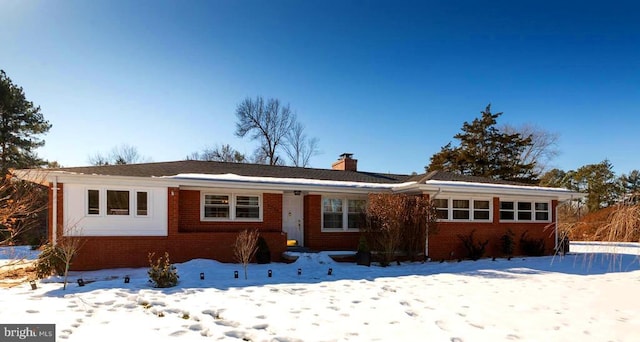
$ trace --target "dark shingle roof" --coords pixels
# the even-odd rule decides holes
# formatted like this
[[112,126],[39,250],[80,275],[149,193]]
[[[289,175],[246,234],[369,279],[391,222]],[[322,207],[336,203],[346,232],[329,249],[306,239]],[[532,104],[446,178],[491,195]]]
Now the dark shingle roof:
[[371,172],[308,168],[285,166],[276,166],[261,164],[236,163],[209,161],[185,160],[181,161],[118,165],[75,167],[52,169],[50,171],[62,171],[83,174],[90,174],[116,176],[151,177],[173,176],[186,173],[219,175],[220,174],[233,174],[242,176],[257,177],[292,178],[353,182],[389,184],[411,182],[423,183],[429,180],[450,181],[528,186],[533,184],[499,180],[482,177],[462,175],[444,171],[432,171],[424,174],[414,175],[388,174]]
[[274,166],[261,164],[233,163],[210,161],[187,160],[183,161],[101,166],[74,167],[55,169],[50,171],[63,171],[84,174],[91,174],[117,176],[150,177],[172,176],[185,173],[208,174],[233,174],[243,176],[260,177],[293,178],[372,183],[401,183],[406,181],[411,175],[385,174],[381,173],[345,171],[338,170],[306,168],[285,166]]
[[522,182],[510,181],[494,179],[486,177],[473,176],[456,174],[457,173],[448,172],[440,170],[435,170],[437,171],[432,171],[425,174],[415,175],[409,178],[407,181],[414,181],[418,183],[423,183],[429,180],[448,181],[466,182],[490,184],[516,185],[519,186],[534,186],[534,184],[530,184]]

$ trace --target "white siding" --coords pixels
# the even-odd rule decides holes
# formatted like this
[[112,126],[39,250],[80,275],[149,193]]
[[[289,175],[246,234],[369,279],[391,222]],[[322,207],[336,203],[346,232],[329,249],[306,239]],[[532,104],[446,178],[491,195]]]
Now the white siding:
[[[64,226],[70,226],[77,225],[82,235],[93,236],[166,236],[168,223],[167,194],[167,187],[162,187],[106,185],[73,184],[65,183],[63,188],[64,194]],[[137,191],[144,191],[148,193],[148,216],[136,216],[135,200],[130,201],[130,208],[129,215],[106,215],[106,190],[122,190],[129,191],[133,200]],[[100,215],[88,215],[88,196],[86,192],[90,189],[100,191]]]

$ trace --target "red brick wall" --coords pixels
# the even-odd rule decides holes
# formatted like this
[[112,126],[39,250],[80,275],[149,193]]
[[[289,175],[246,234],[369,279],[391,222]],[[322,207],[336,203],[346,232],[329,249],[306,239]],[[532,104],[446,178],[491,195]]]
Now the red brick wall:
[[[169,237],[88,237],[74,259],[72,266],[72,270],[89,270],[105,268],[134,267],[149,267],[148,252],[156,252],[155,258],[163,256],[165,251],[169,252],[171,262],[178,263],[200,258],[216,260],[222,262],[234,262],[233,247],[238,232],[222,232],[218,233],[179,233]],[[265,238],[270,249],[272,261],[280,261],[282,254],[286,249],[286,242],[284,234],[279,232],[261,232],[260,235]]]
[[304,199],[304,235],[305,246],[317,250],[357,250],[360,232],[322,232],[321,227],[322,203],[322,199],[320,195],[307,195]]
[[523,252],[519,245],[519,241],[523,233],[527,231],[527,237],[531,239],[545,239],[546,254],[552,254],[555,246],[555,209],[558,201],[552,201],[551,210],[552,223],[535,223],[509,222],[501,223],[499,219],[499,198],[493,197],[493,222],[485,223],[461,222],[439,222],[437,232],[429,235],[429,256],[432,260],[465,258],[467,253],[458,235],[466,236],[475,230],[474,240],[478,242],[489,240],[485,250],[485,257],[499,257],[503,256],[500,239],[509,229],[514,233],[513,237],[515,245],[514,255],[522,255]]
[[[142,236],[120,237],[88,237],[74,259],[72,270],[88,270],[104,268],[133,267],[148,267],[148,252],[155,252],[157,257],[163,255],[165,251],[169,252],[171,261],[178,263],[197,258],[214,259],[223,262],[234,262],[233,247],[238,232],[245,229],[259,229],[262,237],[267,241],[273,261],[280,261],[283,253],[286,249],[286,235],[281,231],[282,223],[282,195],[265,193],[263,197],[263,222],[200,222],[200,191],[189,191],[176,188],[167,188],[168,206],[168,237],[146,237]],[[62,203],[61,192],[59,192],[59,223],[62,222]]]
[[230,231],[234,232],[246,229],[257,229],[264,231],[280,232],[282,229],[282,194],[263,193],[262,197],[263,203],[263,218],[262,222],[237,222],[229,221],[223,222],[201,221],[200,217],[200,191],[194,190],[180,190],[179,195],[179,220],[178,224],[180,232],[221,232]]

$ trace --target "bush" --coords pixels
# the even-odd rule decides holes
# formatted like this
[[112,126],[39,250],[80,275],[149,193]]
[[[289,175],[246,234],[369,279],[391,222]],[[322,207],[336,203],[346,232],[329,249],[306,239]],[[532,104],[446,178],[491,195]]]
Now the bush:
[[506,233],[500,238],[501,244],[501,250],[503,254],[503,255],[508,256],[514,256],[513,255],[515,248],[514,233],[510,230],[512,229],[508,229]]
[[265,239],[261,236],[259,236],[257,242],[257,249],[255,257],[258,264],[269,264],[271,261],[271,253],[268,245]]
[[45,278],[53,274],[60,275],[64,274],[65,265],[60,248],[51,244],[46,244],[43,248],[35,264],[36,276],[40,279]]
[[148,257],[150,265],[150,268],[148,272],[149,278],[149,282],[153,283],[154,287],[161,288],[165,288],[172,287],[177,285],[179,276],[178,275],[175,266],[170,263],[169,256],[168,252],[166,252],[164,257],[159,257],[154,264],[153,257],[156,253],[149,253]]
[[523,253],[528,256],[541,256],[545,255],[545,242],[543,238],[537,239],[527,237],[528,231],[525,231],[520,238],[520,245]]
[[467,235],[458,235],[458,238],[462,241],[463,245],[467,252],[467,257],[472,260],[477,260],[481,258],[484,254],[485,248],[489,241],[487,240],[483,242],[476,242],[474,238],[475,229]]

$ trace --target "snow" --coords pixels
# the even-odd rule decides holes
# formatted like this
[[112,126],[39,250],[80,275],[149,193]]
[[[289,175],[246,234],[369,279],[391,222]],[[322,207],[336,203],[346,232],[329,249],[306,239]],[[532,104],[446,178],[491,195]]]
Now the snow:
[[[636,295],[640,284],[640,244],[614,244],[572,243],[571,253],[566,256],[451,262],[404,263],[383,268],[335,262],[325,253],[310,254],[300,253],[293,264],[250,265],[245,281],[241,265],[198,259],[176,265],[180,278],[179,286],[167,289],[156,289],[149,285],[145,269],[116,269],[73,273],[66,292],[56,277],[40,281],[35,291],[27,283],[11,288],[0,288],[0,322],[5,323],[56,323],[57,341],[119,340],[180,341],[222,340],[227,341],[392,341],[417,340],[442,341],[636,341],[640,330],[640,296]],[[81,288],[74,282],[80,277],[91,282]],[[122,282],[125,275],[132,277],[129,285]],[[241,275],[237,280],[232,276],[235,270]],[[205,272],[205,279],[200,281],[200,272]],[[24,257],[35,257],[33,253],[25,253]],[[273,277],[267,277],[268,270],[272,270]]]
[[244,182],[250,182],[272,184],[305,185],[318,186],[348,187],[353,188],[362,188],[389,189],[416,184],[415,182],[407,182],[398,184],[354,182],[344,181],[335,181],[314,179],[296,178],[263,177],[247,176],[243,176],[229,173],[227,174],[208,174],[185,173],[172,176],[161,177],[164,178],[190,180],[204,180],[221,181]]

